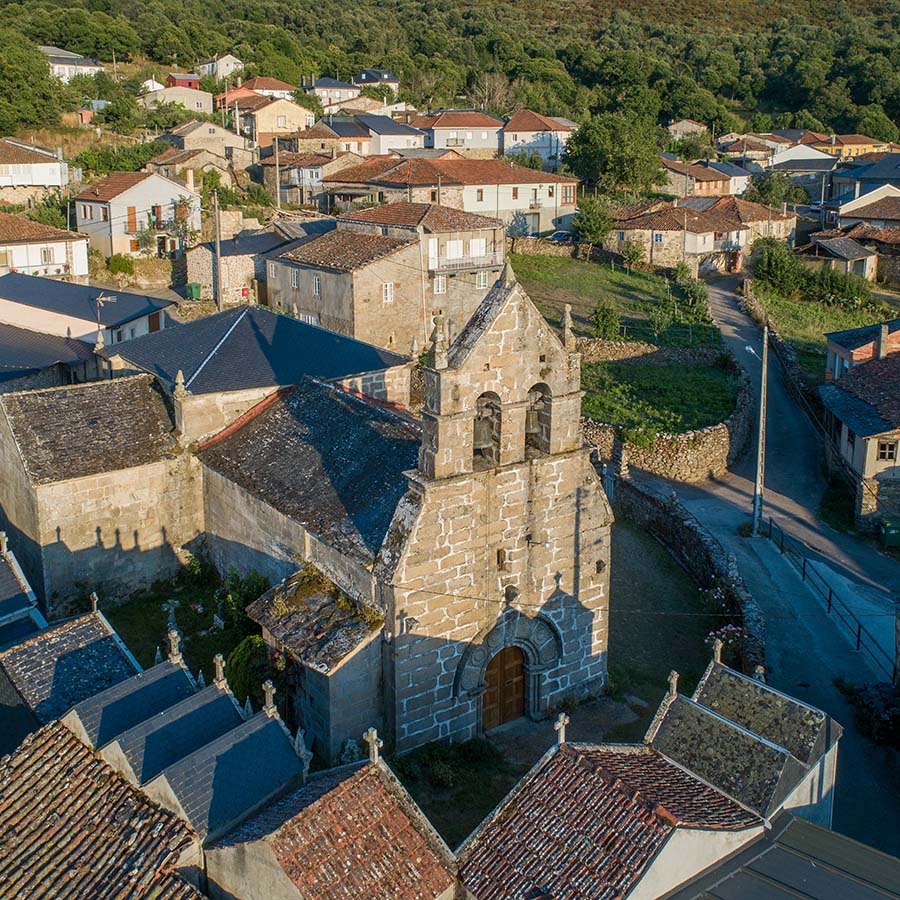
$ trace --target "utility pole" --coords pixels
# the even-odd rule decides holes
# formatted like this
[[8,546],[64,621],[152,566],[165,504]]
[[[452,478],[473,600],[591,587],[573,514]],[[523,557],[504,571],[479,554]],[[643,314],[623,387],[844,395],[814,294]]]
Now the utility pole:
[[218,191],[216,189],[213,193],[213,203],[215,238],[214,244],[215,250],[214,256],[215,266],[215,298],[217,310],[221,312],[224,308],[224,301],[222,293],[221,252],[221,236],[218,195]]
[[761,361],[762,365],[757,446],[757,465],[754,489],[753,516],[753,525],[752,532],[754,536],[759,534],[762,523],[764,484],[766,431],[768,364],[768,321],[763,328],[763,341]]
[[276,208],[281,211],[281,185],[280,176],[279,153],[279,137],[275,135],[274,140],[275,177],[276,197]]

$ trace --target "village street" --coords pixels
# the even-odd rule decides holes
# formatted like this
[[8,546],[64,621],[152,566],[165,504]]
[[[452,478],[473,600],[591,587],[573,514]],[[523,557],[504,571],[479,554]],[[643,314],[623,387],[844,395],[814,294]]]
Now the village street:
[[[737,526],[750,519],[756,458],[754,428],[751,446],[726,477],[696,485],[671,485],[688,508],[736,558],[747,585],[766,617],[766,664],[770,684],[825,710],[846,728],[840,749],[834,816],[835,829],[894,854],[900,852],[900,819],[896,811],[896,798],[900,793],[900,754],[871,743],[855,729],[852,707],[834,685],[836,677],[858,682],[884,681],[884,674],[874,669],[867,657],[855,650],[846,631],[825,614],[824,605],[802,582],[798,573],[767,538],[741,538]],[[893,592],[900,590],[900,565],[851,535],[841,534],[817,521],[816,512],[825,483],[820,442],[814,428],[789,393],[783,372],[774,354],[770,354],[770,368],[765,513],[816,552],[827,579],[841,584],[844,595],[854,595],[853,610],[885,645],[893,629]],[[710,284],[711,308],[728,347],[748,371],[758,392],[760,360],[745,350],[747,344],[761,351],[761,330],[740,310],[735,278],[728,278]]]

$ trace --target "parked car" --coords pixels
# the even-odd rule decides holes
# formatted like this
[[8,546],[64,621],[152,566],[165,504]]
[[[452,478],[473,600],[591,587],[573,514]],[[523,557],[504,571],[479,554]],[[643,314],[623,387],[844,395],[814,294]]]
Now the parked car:
[[575,236],[572,232],[564,231],[555,231],[550,235],[549,240],[559,243],[572,243],[576,240]]

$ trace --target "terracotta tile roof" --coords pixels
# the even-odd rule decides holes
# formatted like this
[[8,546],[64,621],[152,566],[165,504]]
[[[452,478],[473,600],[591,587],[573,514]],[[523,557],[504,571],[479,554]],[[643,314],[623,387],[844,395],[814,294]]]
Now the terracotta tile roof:
[[620,230],[628,231],[647,230],[666,232],[670,231],[677,232],[687,231],[691,233],[704,234],[729,230],[729,224],[723,219],[685,207],[676,208],[669,207],[660,209],[619,222],[616,227]]
[[859,241],[871,240],[880,243],[891,245],[900,245],[900,227],[892,228],[877,228],[861,223],[851,227],[847,232],[836,232]]
[[760,142],[749,139],[740,139],[726,145],[722,148],[724,152],[729,153],[760,152],[772,153],[773,149],[767,145]]
[[308,265],[348,272],[353,271],[411,245],[411,240],[339,230],[335,230],[284,252],[277,257]]
[[810,132],[801,139],[801,144],[832,144],[836,146],[865,145],[879,145],[887,143],[864,135],[857,134],[829,135]]
[[240,96],[235,99],[234,102],[229,104],[232,108],[236,105],[240,111],[252,113],[275,102],[278,98],[260,94],[255,93]]
[[0,243],[5,245],[23,243],[53,241],[64,241],[68,242],[86,240],[88,236],[62,230],[33,221],[23,216],[0,212]]
[[866,205],[845,213],[847,218],[891,220],[900,220],[900,197],[885,197]]
[[44,148],[32,147],[26,144],[9,139],[0,139],[0,164],[38,164],[59,163],[53,152]]
[[708,208],[707,212],[726,218],[733,226],[770,221],[788,221],[797,217],[793,213],[785,212],[756,203],[730,196],[720,198]]
[[307,784],[278,801],[213,847],[212,853],[265,837],[280,867],[305,900],[434,900],[455,884],[453,856],[416,807],[414,802],[383,763],[362,763],[311,776]]
[[[880,433],[900,427],[900,353],[892,353],[883,359],[873,359],[861,365],[854,366],[837,382],[830,386],[863,402],[873,409],[883,421],[880,427],[869,434]],[[862,429],[855,429],[859,435],[868,436]]]
[[76,196],[75,200],[102,202],[107,202],[114,199],[120,195],[148,178],[152,177],[153,173],[145,172],[120,172],[110,175],[102,181],[84,190]]
[[472,110],[465,110],[461,111],[443,111],[428,115],[414,117],[410,124],[414,127],[423,130],[438,128],[452,129],[457,128],[477,128],[500,129],[503,125],[503,121],[480,111]]
[[270,90],[277,91],[295,91],[296,87],[280,80],[274,78],[262,76],[258,76],[250,79],[242,83],[241,87],[249,90],[258,91]]
[[673,172],[690,177],[697,181],[706,182],[727,182],[730,180],[728,176],[711,168],[669,159],[662,155],[660,158],[663,167]]
[[452,159],[439,159],[431,162],[445,175],[444,180],[466,185],[517,184],[578,184],[578,179],[573,176],[564,176],[510,164],[502,160]]
[[[334,160],[330,154],[318,153],[299,153],[279,151],[278,166],[283,169],[300,168],[325,164]],[[274,167],[276,163],[274,154],[260,161],[260,165],[266,167]]]
[[396,155],[369,156],[363,163],[348,167],[336,173],[324,177],[323,182],[327,183],[366,184],[399,165],[401,161]]
[[176,165],[180,163],[185,163],[205,152],[208,153],[212,152],[204,149],[181,149],[172,147],[148,161],[147,165]]
[[555,900],[616,900],[627,895],[678,825],[708,829],[739,830],[761,824],[759,819],[642,745],[607,746],[568,744],[544,757],[459,851],[461,879],[477,900],[505,900],[524,897],[531,889],[542,888]]
[[196,840],[193,832],[175,816],[147,800],[97,757],[60,723],[51,723],[26,739],[19,749],[0,763],[0,897],[36,900],[72,900],[83,897],[93,900],[203,900],[202,895],[175,873],[179,856]]
[[137,669],[117,636],[97,613],[89,613],[55,625],[0,653],[0,668],[37,720],[43,724],[58,718],[74,705],[134,675]]
[[575,130],[570,126],[527,109],[517,111],[508,121],[502,129],[506,132],[569,132]]
[[345,214],[339,217],[339,221],[358,222],[416,227],[421,226],[426,233],[434,233],[494,228],[502,226],[499,220],[436,204],[401,202]]
[[646,200],[631,204],[625,205],[611,209],[610,214],[615,221],[623,221],[641,216],[670,206],[670,202],[659,200]]
[[172,420],[152,376],[140,375],[47,389],[24,391],[0,395],[0,401],[18,445],[24,466],[33,483],[45,484],[143,465],[169,457],[172,446]]

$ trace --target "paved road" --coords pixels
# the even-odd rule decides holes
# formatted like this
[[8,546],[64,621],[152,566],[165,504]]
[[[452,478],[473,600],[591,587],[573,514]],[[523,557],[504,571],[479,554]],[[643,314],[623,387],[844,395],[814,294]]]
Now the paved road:
[[[744,539],[736,534],[739,524],[750,519],[756,458],[753,447],[725,477],[698,485],[674,485],[680,498],[736,558],[741,572],[765,615],[767,677],[775,687],[823,709],[845,727],[839,755],[834,820],[835,829],[891,853],[900,855],[900,815],[896,810],[900,792],[900,753],[873,745],[856,730],[851,707],[833,684],[836,677],[862,682],[881,680],[864,656],[856,652],[845,633],[825,612],[791,565],[766,538]],[[826,483],[819,439],[812,425],[795,404],[776,358],[770,354],[766,511],[821,555],[819,563],[858,588],[868,605],[868,624],[893,620],[893,602],[889,592],[900,590],[900,565],[850,536],[841,534],[817,521],[816,512]],[[747,344],[761,351],[761,330],[741,312],[735,292],[736,278],[718,280],[710,285],[711,307],[728,346],[750,373],[757,391],[762,367],[758,359],[745,351]]]

